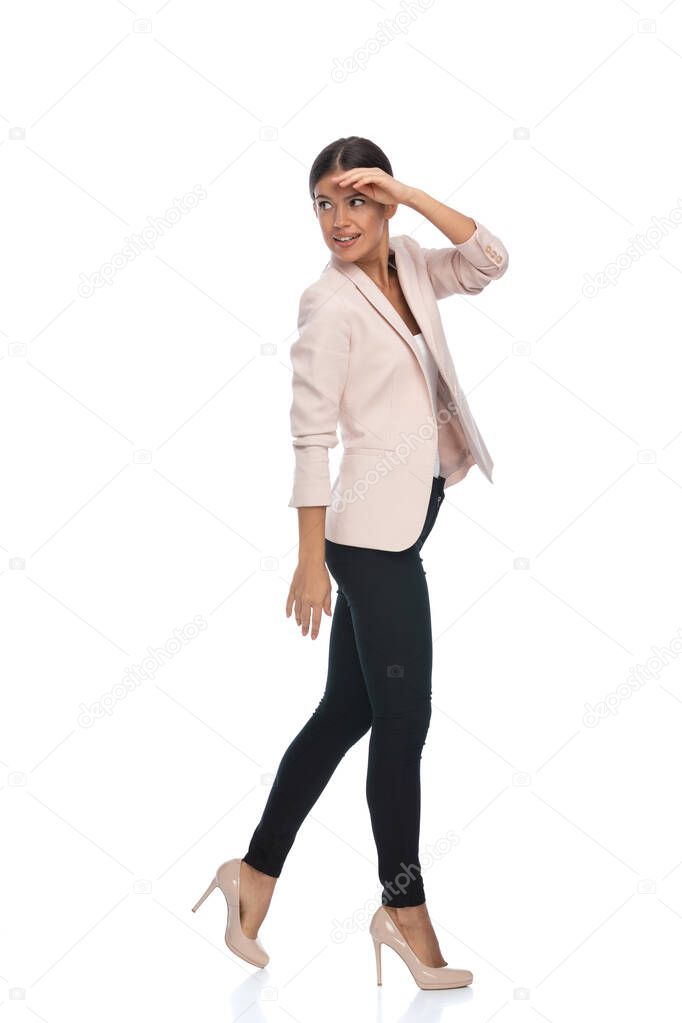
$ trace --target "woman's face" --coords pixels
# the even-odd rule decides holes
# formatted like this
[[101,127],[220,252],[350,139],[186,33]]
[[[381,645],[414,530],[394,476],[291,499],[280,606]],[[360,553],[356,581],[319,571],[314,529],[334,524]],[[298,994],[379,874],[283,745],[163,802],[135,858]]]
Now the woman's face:
[[[395,205],[388,206],[377,202],[358,192],[352,186],[338,187],[333,180],[344,172],[339,168],[320,178],[315,186],[313,203],[315,214],[319,222],[325,242],[329,249],[340,258],[349,262],[365,259],[374,255],[387,229],[387,223],[397,209]],[[338,240],[353,236],[354,240],[347,243]]]

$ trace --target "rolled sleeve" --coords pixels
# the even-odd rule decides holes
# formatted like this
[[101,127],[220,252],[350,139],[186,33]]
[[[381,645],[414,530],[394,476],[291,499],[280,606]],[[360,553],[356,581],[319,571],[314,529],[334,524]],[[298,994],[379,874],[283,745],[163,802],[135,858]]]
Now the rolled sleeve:
[[338,444],[337,427],[340,403],[348,371],[350,346],[350,333],[342,305],[338,301],[312,288],[305,291],[301,297],[298,318],[299,336],[290,349],[292,369],[292,401],[290,409],[290,422],[295,461],[293,488],[288,507],[325,506],[331,505],[331,491],[329,467],[329,450]]
[[503,275],[508,267],[508,253],[503,243],[482,224],[475,221],[476,227],[472,235],[466,241],[447,248],[429,249],[422,249],[429,277],[437,299],[441,299],[455,293],[479,294],[487,284]]

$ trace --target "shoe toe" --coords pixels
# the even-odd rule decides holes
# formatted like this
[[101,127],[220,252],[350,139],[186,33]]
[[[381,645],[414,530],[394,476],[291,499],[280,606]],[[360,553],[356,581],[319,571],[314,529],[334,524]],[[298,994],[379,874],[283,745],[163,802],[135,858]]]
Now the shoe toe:
[[255,940],[249,951],[255,964],[262,967],[266,966],[270,957],[258,940]]
[[473,980],[473,974],[467,970],[452,970],[452,979],[461,986],[465,986],[471,984]]

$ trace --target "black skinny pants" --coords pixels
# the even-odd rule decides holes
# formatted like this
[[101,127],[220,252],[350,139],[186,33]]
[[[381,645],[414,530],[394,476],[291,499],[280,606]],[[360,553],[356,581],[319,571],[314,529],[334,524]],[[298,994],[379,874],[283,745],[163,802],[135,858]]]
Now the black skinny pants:
[[431,716],[432,635],[428,591],[420,551],[435,522],[443,497],[445,477],[433,477],[431,495],[421,534],[410,548],[397,552],[358,547],[325,541],[325,560],[339,588],[331,625],[327,683],[319,705],[282,757],[263,812],[243,859],[261,872],[278,877],[299,828],[348,749],[370,729],[366,795],[377,852],[383,904],[399,907],[418,905],[426,901],[418,852],[420,817],[420,759]]

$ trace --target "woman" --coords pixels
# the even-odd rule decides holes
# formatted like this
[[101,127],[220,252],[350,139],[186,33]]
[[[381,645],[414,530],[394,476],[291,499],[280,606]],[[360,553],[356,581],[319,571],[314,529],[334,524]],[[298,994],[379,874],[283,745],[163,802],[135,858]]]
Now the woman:
[[[427,911],[418,853],[420,806],[420,759],[431,716],[432,638],[428,592],[420,551],[435,522],[446,487],[460,481],[475,463],[492,483],[492,462],[458,382],[437,309],[437,300],[457,292],[474,295],[507,270],[505,246],[481,224],[396,179],[386,155],[370,140],[352,137],[330,143],[315,160],[308,181],[314,212],[332,256],[319,279],[302,293],[299,311],[299,338],[291,348],[293,398],[291,420],[296,465],[290,506],[298,508],[299,557],[285,608],[306,636],[318,637],[322,611],[331,616],[331,573],[338,587],[331,629],[327,683],[318,707],[284,753],[261,818],[244,857],[223,863],[195,910],[214,887],[221,887],[228,901],[227,946],[254,965],[265,966],[269,958],[257,938],[285,860],[299,828],[347,750],[371,728],[366,793],[377,850],[383,901],[370,923],[380,984],[380,946],[387,943],[403,958],[420,988],[462,987],[472,982],[471,971],[447,968]],[[409,236],[389,237],[388,225],[400,202],[421,213],[449,238],[448,248],[423,249]],[[330,485],[328,451],[337,444],[337,424],[345,447],[338,478]]]

